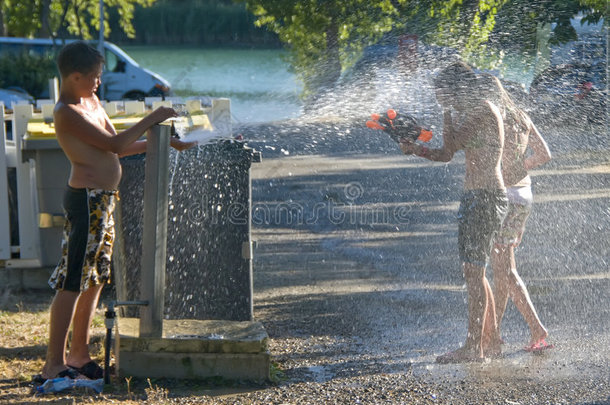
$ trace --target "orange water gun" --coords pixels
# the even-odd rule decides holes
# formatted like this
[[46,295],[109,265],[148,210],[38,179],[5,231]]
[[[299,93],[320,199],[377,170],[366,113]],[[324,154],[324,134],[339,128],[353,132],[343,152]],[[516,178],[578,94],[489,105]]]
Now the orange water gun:
[[434,137],[432,132],[419,126],[413,117],[405,114],[399,116],[399,114],[393,109],[388,109],[385,116],[378,114],[372,114],[370,120],[365,123],[368,128],[382,130],[390,135],[393,140],[398,143],[407,141],[408,142],[413,142],[417,140],[428,142]]

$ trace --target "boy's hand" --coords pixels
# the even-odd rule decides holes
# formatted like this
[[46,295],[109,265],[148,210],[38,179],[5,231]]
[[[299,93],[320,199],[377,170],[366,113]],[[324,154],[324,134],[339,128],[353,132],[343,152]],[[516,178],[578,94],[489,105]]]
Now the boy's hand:
[[404,138],[399,142],[400,149],[404,152],[403,153],[407,155],[414,154],[415,152],[415,143],[411,141]]
[[183,151],[191,148],[198,144],[198,142],[185,142],[176,137],[171,137],[170,140],[170,146],[179,151]]
[[178,115],[176,111],[173,108],[161,106],[154,110],[149,116],[153,121],[155,125],[156,124],[160,123],[168,119],[168,118],[177,117]]

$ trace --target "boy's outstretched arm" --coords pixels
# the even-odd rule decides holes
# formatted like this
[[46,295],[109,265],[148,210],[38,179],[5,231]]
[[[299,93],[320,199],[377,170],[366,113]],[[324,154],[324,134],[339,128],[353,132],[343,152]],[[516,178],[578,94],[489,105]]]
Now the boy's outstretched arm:
[[136,142],[141,135],[149,128],[155,124],[177,115],[175,111],[171,108],[163,107],[158,108],[130,128],[117,134],[107,128],[103,127],[97,123],[89,120],[83,116],[83,112],[73,105],[63,105],[55,111],[54,117],[56,132],[69,135],[77,138],[83,142],[94,146],[100,149],[121,155],[130,150],[129,146]]
[[[125,151],[119,154],[120,157],[129,156],[146,152],[147,144],[147,140],[138,140],[133,143],[126,148]],[[181,151],[189,149],[198,144],[195,142],[186,142],[174,137],[170,137],[170,146],[179,151]]]
[[443,115],[443,148],[431,149],[413,142],[401,142],[400,145],[401,150],[406,154],[413,154],[427,159],[433,161],[447,162],[451,161],[457,149],[454,140],[454,131],[450,111],[445,111]]
[[[146,152],[147,144],[147,140],[137,140],[128,146],[123,152],[119,154],[120,157],[129,156],[144,153]],[[179,139],[175,137],[170,137],[170,146],[179,151],[182,151],[190,148],[196,145],[198,142],[186,142]],[[110,132],[116,134],[114,127],[109,117],[106,115],[106,129]]]

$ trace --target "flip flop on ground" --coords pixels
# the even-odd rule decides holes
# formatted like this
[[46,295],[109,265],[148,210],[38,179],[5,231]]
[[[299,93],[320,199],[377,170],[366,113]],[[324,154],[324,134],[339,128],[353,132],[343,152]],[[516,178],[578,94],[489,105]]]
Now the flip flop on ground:
[[[68,368],[60,372],[55,376],[48,379],[59,378],[68,377],[68,378],[75,379],[82,378],[82,375],[76,370],[72,368]],[[44,383],[47,379],[48,378],[43,377],[42,374],[37,374],[33,376],[32,377],[32,382],[35,383],[40,384]]]
[[80,368],[68,365],[72,369],[88,378],[93,380],[103,378],[103,370],[98,364],[91,360]]
[[536,342],[524,348],[525,351],[535,353],[544,351],[556,347],[552,344],[547,343],[545,339],[541,339]]

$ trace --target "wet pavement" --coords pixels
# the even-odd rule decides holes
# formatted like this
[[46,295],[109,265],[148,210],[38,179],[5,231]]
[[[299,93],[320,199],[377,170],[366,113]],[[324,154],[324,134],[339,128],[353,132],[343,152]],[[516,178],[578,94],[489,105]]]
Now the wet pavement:
[[[476,381],[509,382],[527,381],[531,385],[571,387],[593,382],[593,397],[602,400],[610,399],[610,268],[610,164],[608,138],[586,146],[558,131],[547,131],[546,136],[555,157],[551,163],[532,172],[536,202],[521,246],[517,251],[517,265],[541,319],[549,331],[549,341],[557,347],[536,356],[522,350],[529,340],[529,331],[520,314],[510,302],[502,327],[503,357],[480,364],[439,365],[434,362],[436,356],[460,346],[466,335],[466,293],[457,253],[457,224],[455,219],[463,180],[463,154],[448,164],[433,163],[414,157],[403,157],[391,142],[368,131],[354,130],[351,125],[325,124],[310,125],[317,135],[303,129],[303,125],[257,128],[244,131],[250,145],[263,152],[263,164],[253,165],[253,237],[257,242],[254,268],[255,318],[264,324],[272,340],[271,351],[290,384],[302,382],[322,383],[355,376],[407,373],[429,383],[456,383],[465,379]],[[581,403],[567,394],[568,400],[550,403]]]

